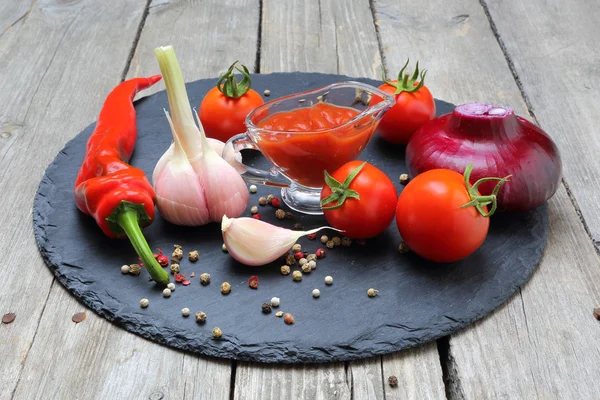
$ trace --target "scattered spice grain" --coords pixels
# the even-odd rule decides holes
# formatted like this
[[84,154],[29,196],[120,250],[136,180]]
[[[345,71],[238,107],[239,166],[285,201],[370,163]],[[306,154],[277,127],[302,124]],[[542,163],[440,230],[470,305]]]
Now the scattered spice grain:
[[258,276],[251,276],[248,280],[248,284],[251,289],[257,289],[258,287],[258,280],[259,280]]
[[194,250],[190,252],[188,252],[188,259],[192,262],[196,262],[199,258],[199,254],[198,250]]
[[316,298],[320,297],[320,290],[315,288],[314,290],[313,288],[312,295],[315,299]]
[[189,317],[190,313],[190,312],[189,308],[185,307],[187,308],[183,308],[181,311],[183,317]]
[[289,313],[286,313],[284,316],[284,322],[289,325],[294,324],[295,322],[293,315]]
[[7,313],[3,315],[2,319],[2,323],[4,324],[8,324],[12,323],[15,319],[16,318],[16,314],[14,313]]
[[273,307],[279,307],[280,303],[280,298],[276,297],[273,297],[270,302]]
[[128,265],[122,265],[121,268],[121,273],[124,274],[129,274],[130,270],[130,266]]
[[140,275],[141,270],[141,266],[138,264],[132,264],[129,266],[130,270],[129,273],[136,276]]
[[208,285],[210,283],[211,279],[211,278],[210,274],[206,273],[202,273],[200,276],[200,283],[204,286]]
[[212,329],[212,332],[213,338],[217,339],[221,337],[223,332],[222,331],[220,328],[216,327]]
[[231,285],[227,282],[223,282],[221,285],[221,292],[224,294],[229,294],[231,290]]
[[337,246],[341,245],[341,241],[342,242],[340,237],[335,236],[335,237],[332,238],[332,242],[333,242],[335,246]]
[[162,293],[163,293],[163,297],[167,298],[171,296],[171,290],[167,288],[165,288]]
[[400,254],[405,254],[409,252],[410,250],[408,246],[405,242],[401,242],[399,246],[398,245],[398,250]]
[[272,312],[272,307],[271,303],[266,302],[268,303],[263,303],[261,308],[263,313],[267,314]]
[[253,194],[257,192],[257,186],[255,185],[250,185],[249,190],[249,192]]
[[310,273],[312,270],[311,266],[307,263],[305,263],[305,264],[301,266],[302,271],[305,273]]
[[289,275],[291,270],[289,265],[284,265],[280,267],[280,270],[282,275]]
[[173,274],[178,274],[180,271],[180,265],[177,263],[172,263],[170,267],[170,272]]
[[281,209],[277,209],[275,213],[276,218],[281,220],[285,219],[286,215],[285,211]]
[[329,239],[326,235],[322,235],[320,239],[321,243],[325,244],[326,243],[330,240]]
[[295,270],[292,274],[294,282],[295,281],[301,281],[302,279],[302,272],[298,270]]
[[343,246],[347,247],[351,246],[352,242],[352,239],[348,237],[343,237],[341,240],[342,247]]
[[327,248],[332,249],[335,245],[333,240],[331,240],[327,242],[326,245]]
[[408,184],[409,180],[409,176],[406,174],[401,174],[399,178],[400,183],[403,185],[404,185]]
[[295,252],[300,252],[302,249],[302,245],[297,243],[293,245],[292,250],[295,254]]
[[284,315],[283,311],[279,311],[275,313],[275,316],[278,317],[282,317]]
[[207,314],[204,312],[199,311],[201,312],[195,312],[195,319],[197,323],[203,323],[205,322],[207,318]]
[[397,377],[392,375],[393,376],[389,376],[388,381],[390,387],[397,387],[398,383],[398,379]]
[[367,292],[367,293],[369,297],[373,297],[377,296],[377,295],[379,291],[373,288],[369,288]]
[[75,313],[72,317],[72,321],[77,324],[84,321],[86,318],[86,313],[84,312],[78,312],[80,313]]
[[183,251],[181,247],[177,247],[179,248],[175,248],[172,254],[172,257],[170,257],[174,260],[179,261],[182,259],[183,255]]
[[266,206],[267,204],[267,199],[264,197],[260,197],[258,201],[258,204],[261,206]]
[[328,285],[332,285],[333,281],[333,280],[332,276],[326,276],[324,279],[325,284]]

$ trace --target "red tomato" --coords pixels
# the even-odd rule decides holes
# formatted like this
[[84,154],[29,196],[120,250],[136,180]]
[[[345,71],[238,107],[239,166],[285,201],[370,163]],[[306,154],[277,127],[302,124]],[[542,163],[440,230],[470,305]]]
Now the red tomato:
[[[346,231],[342,234],[352,238],[363,239],[370,238],[378,235],[385,231],[393,219],[397,200],[397,192],[391,180],[381,171],[372,165],[361,161],[356,160],[347,163],[331,174],[332,178],[343,186],[334,192],[341,194],[345,193],[352,196],[354,191],[360,198],[347,197],[340,208],[334,209],[325,209],[339,205],[338,200],[322,202],[334,193],[330,185],[331,181],[326,179],[326,184],[323,188],[321,195],[322,205],[326,220],[332,227]],[[349,175],[364,164],[362,168],[350,182],[346,182]]]
[[[423,173],[412,179],[400,194],[396,210],[396,221],[401,236],[410,249],[422,257],[435,262],[453,262],[465,258],[477,250],[485,240],[489,227],[489,218],[482,216],[474,206],[463,208],[458,207],[470,202],[471,198],[465,185],[463,176],[456,172],[445,169],[434,169]],[[483,210],[487,213],[487,208],[483,206]]]
[[213,87],[204,98],[200,106],[199,113],[199,118],[207,136],[225,142],[235,135],[246,132],[245,119],[249,112],[264,103],[260,95],[255,91],[250,89],[239,98],[234,98],[228,97],[221,93],[217,87]]
[[[423,86],[414,92],[402,92],[395,96],[396,104],[386,112],[378,126],[377,131],[380,137],[389,142],[395,144],[407,144],[410,138],[421,126],[435,117],[436,109],[433,97],[426,86]],[[387,93],[392,94],[396,91],[396,87],[386,83],[378,88]],[[373,97],[372,103],[373,105],[383,100],[379,97]],[[397,79],[391,82],[397,84]],[[417,81],[412,86],[418,86]]]

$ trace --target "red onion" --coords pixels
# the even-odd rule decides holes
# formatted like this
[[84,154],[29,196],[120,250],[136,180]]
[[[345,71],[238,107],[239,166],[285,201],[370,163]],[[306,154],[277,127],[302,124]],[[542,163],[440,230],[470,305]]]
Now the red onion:
[[[483,177],[501,177],[512,175],[509,181],[503,185],[498,196],[498,211],[528,211],[542,204],[552,196],[558,188],[562,171],[561,158],[556,145],[544,131],[530,122],[515,115],[511,108],[477,103],[459,105],[453,112],[437,118],[423,125],[411,138],[406,150],[406,160],[411,177],[431,169],[442,168],[453,170],[462,174],[469,163],[473,163],[474,167],[471,179],[472,183]],[[480,187],[481,195],[489,195],[495,186],[495,182],[485,182]]]

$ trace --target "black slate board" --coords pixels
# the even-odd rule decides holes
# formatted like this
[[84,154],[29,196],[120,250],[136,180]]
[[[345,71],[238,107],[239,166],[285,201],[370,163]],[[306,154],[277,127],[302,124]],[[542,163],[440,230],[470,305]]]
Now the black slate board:
[[[179,286],[169,299],[162,298],[161,288],[148,281],[145,269],[139,277],[121,275],[120,265],[136,262],[136,255],[128,242],[108,239],[98,229],[93,219],[79,212],[74,204],[72,186],[83,157],[86,142],[93,129],[91,125],[69,142],[48,168],[35,198],[33,214],[35,235],[43,258],[61,283],[87,306],[110,321],[132,332],[169,346],[210,356],[251,361],[289,363],[351,360],[391,352],[418,345],[455,332],[487,314],[507,300],[531,275],[540,259],[546,242],[548,219],[546,205],[526,214],[499,214],[493,218],[486,242],[474,255],[460,262],[448,265],[434,265],[412,254],[401,255],[395,250],[401,241],[394,222],[382,236],[365,244],[331,249],[313,272],[298,283],[279,273],[280,262],[257,268],[242,266],[221,250],[222,241],[219,224],[196,228],[175,227],[159,217],[144,231],[149,243],[170,253],[174,243],[183,245],[185,251],[198,249],[201,255],[198,263],[182,262],[182,272],[197,274],[189,287]],[[171,142],[170,131],[162,110],[169,107],[164,91],[137,101],[138,142],[131,162],[151,176],[155,164]],[[344,76],[306,73],[279,74],[253,76],[253,85],[257,91],[272,90],[269,99],[352,78]],[[390,146],[374,137],[361,157],[385,171],[397,184],[397,177],[406,171],[403,147]],[[187,85],[190,101],[197,108],[204,95],[215,83],[216,79],[195,81]],[[287,228],[299,221],[308,229],[324,224],[322,217],[298,216],[298,220],[282,222]],[[261,313],[261,304],[274,296],[281,297],[281,306],[268,315]],[[293,313],[296,325],[288,326],[273,314],[278,310]],[[259,187],[259,192],[251,197],[249,207],[256,204],[259,196],[277,192],[273,188]],[[260,208],[264,220],[278,224],[271,207]],[[205,325],[198,325],[193,318],[194,311],[204,311],[209,315]],[[260,277],[259,290],[251,290],[247,284],[248,277],[255,274]],[[313,251],[322,244],[305,238],[300,241],[304,248]],[[201,272],[211,273],[212,283],[204,288],[199,284]],[[221,295],[219,287],[224,280],[234,287],[228,296]],[[449,112],[453,106],[437,100],[438,115]],[[221,340],[211,340],[211,329],[218,326],[224,333]],[[366,292],[370,286],[380,291],[377,298],[368,298]],[[149,298],[150,306],[144,310],[139,307],[140,298]],[[334,285],[327,287],[322,279],[327,275],[334,276]],[[193,316],[182,318],[180,309],[190,307]],[[321,289],[321,297],[315,300],[311,295],[312,288]],[[368,79],[352,79],[374,85],[381,83]]]

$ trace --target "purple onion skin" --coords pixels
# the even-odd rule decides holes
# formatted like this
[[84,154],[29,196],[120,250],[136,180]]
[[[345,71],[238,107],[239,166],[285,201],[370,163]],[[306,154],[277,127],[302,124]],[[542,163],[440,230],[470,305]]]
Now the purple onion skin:
[[[562,172],[562,162],[557,146],[543,130],[523,118],[516,116],[511,108],[477,103],[459,105],[453,112],[439,117],[425,124],[411,137],[406,150],[406,160],[410,176],[413,177],[428,170],[442,168],[453,170],[462,174],[469,163],[473,163],[474,167],[471,179],[472,184],[480,178],[513,176],[502,187],[498,196],[498,211],[522,212],[532,210],[547,201],[556,191],[559,185]],[[480,194],[485,195],[491,194],[495,185],[494,181],[483,183],[480,187]]]

